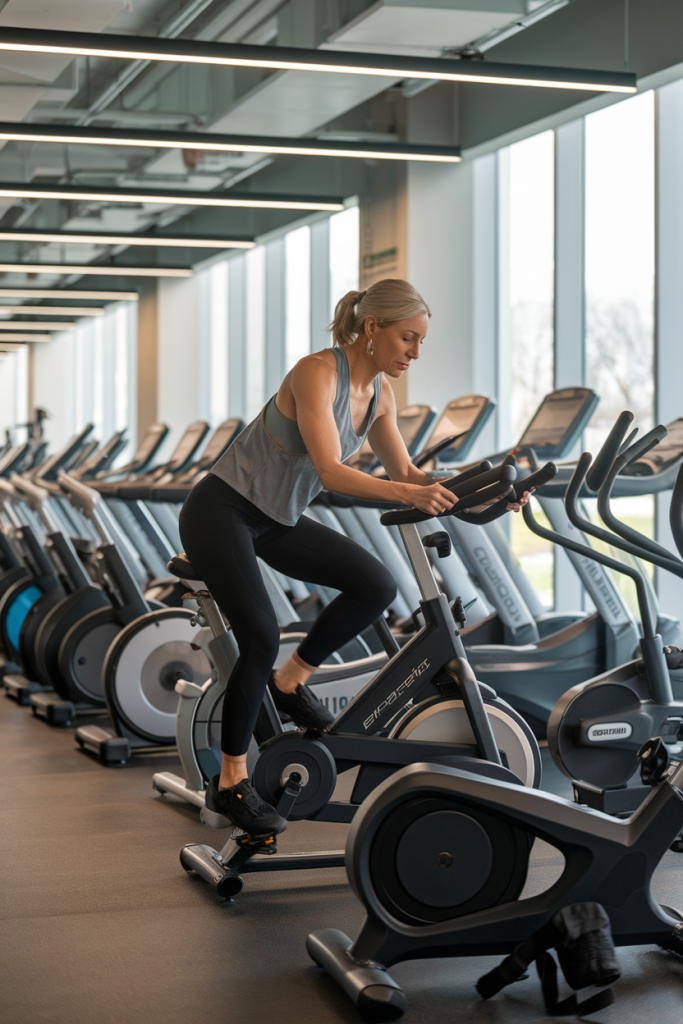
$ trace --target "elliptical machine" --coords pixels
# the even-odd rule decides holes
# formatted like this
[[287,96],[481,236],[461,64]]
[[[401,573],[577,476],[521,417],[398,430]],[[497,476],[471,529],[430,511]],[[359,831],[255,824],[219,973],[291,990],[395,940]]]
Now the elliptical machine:
[[[527,526],[540,536],[582,554],[589,553],[597,562],[634,579],[643,631],[640,646],[641,657],[570,688],[556,703],[548,723],[548,747],[557,766],[572,779],[576,801],[608,813],[623,814],[632,812],[649,792],[634,777],[638,767],[637,752],[650,736],[660,736],[674,758],[683,755],[683,666],[671,669],[666,662],[681,660],[672,649],[665,649],[655,626],[642,573],[637,569],[540,526],[528,505],[523,511]],[[565,502],[568,516],[576,528],[683,577],[683,563],[659,545],[616,520],[610,509],[610,493],[620,470],[641,458],[666,435],[666,427],[659,426],[622,451],[622,445],[633,418],[632,413],[621,414],[594,465],[586,452],[579,461],[566,492]],[[602,517],[616,532],[605,531],[581,516],[576,503],[585,486],[599,493],[598,506]],[[680,519],[683,508],[683,486],[680,473],[672,498],[671,518],[680,538]],[[683,849],[680,839],[674,849]]]
[[[650,796],[632,817],[624,822],[551,795],[510,783],[485,763],[469,762],[456,767],[423,762],[405,767],[377,787],[358,810],[346,839],[346,869],[351,886],[367,913],[355,943],[337,928],[324,928],[309,934],[306,945],[309,956],[339,984],[366,1021],[392,1021],[404,1015],[406,997],[386,968],[404,960],[508,954],[570,904],[600,903],[608,915],[615,945],[655,945],[683,956],[683,915],[654,901],[651,891],[652,875],[683,824],[683,762],[671,768],[660,757],[660,745],[648,742],[642,753],[643,776],[651,781]],[[519,900],[527,875],[531,845],[537,837],[563,853],[565,861],[560,879],[538,895]]]

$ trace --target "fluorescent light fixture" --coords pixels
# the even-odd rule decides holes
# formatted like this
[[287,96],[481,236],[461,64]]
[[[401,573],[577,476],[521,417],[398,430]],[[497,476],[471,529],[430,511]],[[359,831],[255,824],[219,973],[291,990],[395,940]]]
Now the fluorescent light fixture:
[[106,34],[57,31],[19,28],[1,28],[0,33],[0,49],[12,52],[49,53],[192,64],[243,67],[259,67],[274,70],[293,70],[377,76],[404,79],[423,79],[627,93],[636,92],[636,75],[629,73],[489,63],[485,61],[469,61],[270,46]]
[[57,315],[66,316],[104,316],[105,310],[101,307],[42,306],[24,305],[10,305],[8,306],[0,306],[0,314],[26,314],[38,316],[53,316]]
[[192,277],[192,270],[187,268],[127,267],[123,265],[117,266],[77,265],[39,264],[0,264],[0,273],[29,273],[36,274],[45,273],[49,274],[111,276],[168,277]]
[[27,185],[16,183],[3,183],[0,187],[0,197],[6,198],[63,199],[81,200],[114,203],[156,203],[166,205],[317,211],[342,211],[345,205],[341,200],[324,197],[315,200],[291,196],[268,196],[246,193],[182,191],[122,189],[114,188],[106,189],[60,185]]
[[228,249],[233,248],[250,249],[255,246],[254,240],[245,240],[204,237],[174,237],[129,235],[114,233],[104,234],[81,232],[48,232],[35,230],[33,231],[0,231],[0,241],[51,243],[88,243],[94,245],[114,245],[164,247],[194,247],[216,249]]
[[48,342],[52,340],[51,334],[38,334],[8,333],[0,335],[0,346],[8,343],[12,345],[22,342]]
[[[0,321],[0,332],[7,330],[36,331],[54,331],[69,330],[73,329],[76,325],[75,321],[36,322],[28,321]],[[4,334],[0,333],[0,341]]]
[[138,301],[139,297],[137,292],[111,291],[98,291],[76,290],[57,288],[6,288],[0,287],[0,301],[5,298],[23,298],[36,299],[51,298],[57,295],[66,299],[107,301]]
[[331,140],[219,134],[193,132],[115,129],[103,129],[0,122],[0,140],[11,141],[46,142],[61,144],[89,144],[122,147],[144,147],[165,149],[306,156],[340,157],[452,163],[461,160],[460,147],[395,143],[355,142]]

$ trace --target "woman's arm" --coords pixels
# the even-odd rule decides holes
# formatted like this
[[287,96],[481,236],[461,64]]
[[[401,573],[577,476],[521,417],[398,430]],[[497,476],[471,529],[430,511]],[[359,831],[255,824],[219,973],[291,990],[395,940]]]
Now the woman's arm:
[[[297,423],[309,455],[323,485],[326,489],[363,500],[412,505],[434,516],[455,504],[454,496],[439,483],[424,486],[417,482],[408,482],[413,475],[406,471],[404,479],[385,481],[341,464],[341,447],[333,410],[336,387],[336,371],[325,359],[312,356],[300,361],[292,371],[291,388],[296,405]],[[401,472],[401,455],[395,453],[395,470]],[[395,428],[408,462],[410,461],[397,428]],[[425,474],[418,471],[419,479],[425,479]]]

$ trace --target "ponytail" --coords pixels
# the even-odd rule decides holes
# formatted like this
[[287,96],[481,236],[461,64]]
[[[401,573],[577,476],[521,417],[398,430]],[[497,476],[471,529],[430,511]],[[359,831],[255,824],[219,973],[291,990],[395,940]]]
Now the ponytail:
[[431,311],[414,287],[407,282],[399,279],[383,279],[373,284],[365,291],[349,291],[340,299],[335,308],[334,318],[328,329],[332,334],[333,346],[347,346],[354,343],[364,327],[366,316],[374,315],[380,328],[425,313],[431,318]]

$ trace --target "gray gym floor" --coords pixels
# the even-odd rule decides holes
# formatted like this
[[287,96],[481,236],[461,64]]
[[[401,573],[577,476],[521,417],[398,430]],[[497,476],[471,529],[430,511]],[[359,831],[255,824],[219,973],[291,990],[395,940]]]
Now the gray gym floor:
[[[225,905],[206,885],[182,871],[177,855],[183,843],[198,841],[221,845],[223,835],[201,825],[195,808],[152,794],[151,777],[155,770],[178,770],[175,757],[145,756],[122,768],[108,770],[76,749],[72,731],[52,729],[0,695],[0,1016],[4,1024],[131,1024],[193,1024],[200,1021],[355,1022],[358,1016],[327,976],[310,963],[303,944],[309,930],[335,925],[354,937],[363,916],[341,869],[248,876],[245,890],[233,905]],[[391,971],[408,996],[407,1024],[516,1024],[523,1021],[548,1021],[535,975],[488,1003],[481,1002],[472,986],[500,957],[416,962],[399,965]],[[586,1019],[607,1024],[630,1024],[648,1019],[667,1024],[680,1020],[683,1007],[683,963],[655,948],[619,950],[622,972],[615,1005]],[[281,842],[281,850],[342,848],[346,827],[294,822]],[[657,873],[655,896],[683,908],[683,855],[668,854]],[[541,891],[558,872],[558,857],[547,847],[535,848],[529,885]],[[545,775],[547,787],[566,794],[566,780],[551,765]]]

